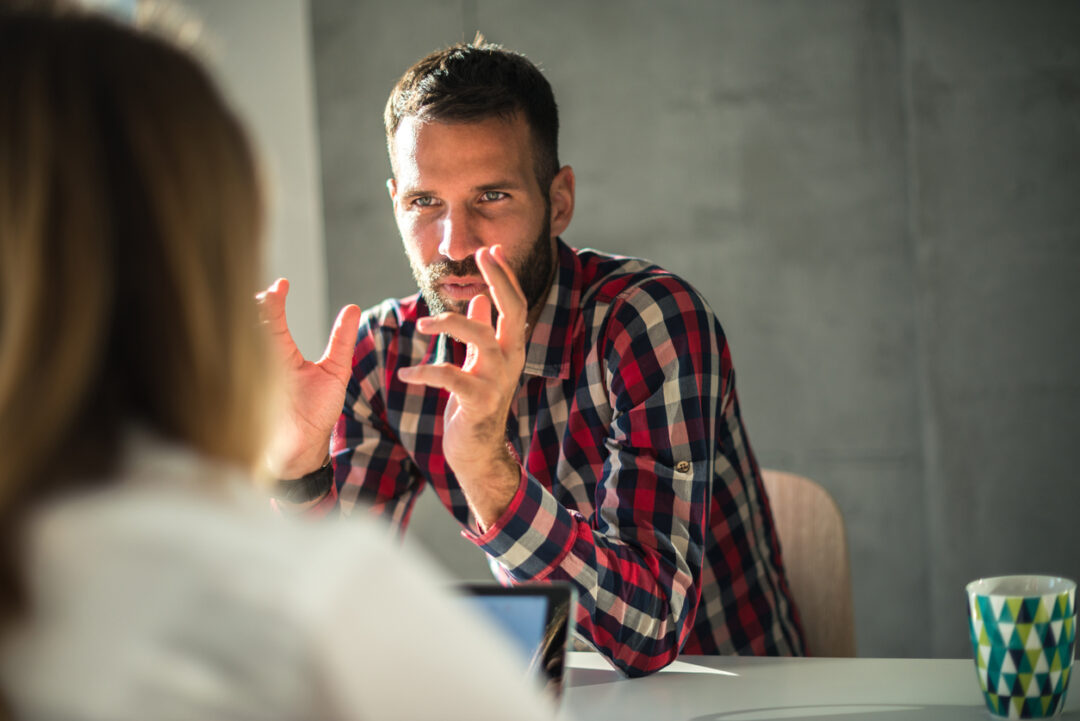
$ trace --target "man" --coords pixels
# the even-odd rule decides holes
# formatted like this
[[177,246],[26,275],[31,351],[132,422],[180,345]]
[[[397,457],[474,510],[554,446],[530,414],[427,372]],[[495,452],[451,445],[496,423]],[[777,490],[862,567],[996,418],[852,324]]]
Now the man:
[[317,514],[350,514],[360,503],[404,529],[417,494],[426,483],[490,558],[503,583],[560,579],[576,584],[580,602],[576,620],[579,633],[629,676],[646,675],[686,653],[798,654],[804,649],[760,475],[741,421],[731,360],[722,330],[704,300],[682,280],[644,261],[573,250],[559,239],[574,215],[574,172],[557,161],[557,108],[548,82],[525,57],[479,41],[433,53],[410,68],[393,88],[384,116],[394,177],[387,182],[398,226],[421,294],[383,302],[357,319],[358,308],[343,308],[322,361],[306,363],[292,342],[284,319],[285,281],[273,285],[263,303],[293,375],[293,433],[282,440],[282,494]]

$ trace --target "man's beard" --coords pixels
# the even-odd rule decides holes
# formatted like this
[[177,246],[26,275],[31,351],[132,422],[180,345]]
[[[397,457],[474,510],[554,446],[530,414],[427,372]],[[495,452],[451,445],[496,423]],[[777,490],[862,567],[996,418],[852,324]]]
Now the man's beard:
[[[484,282],[473,254],[459,261],[448,260],[433,263],[427,266],[420,266],[410,253],[409,259],[412,272],[431,315],[449,311],[465,315],[469,301],[458,301],[447,299],[441,296],[438,289],[441,280],[447,276],[466,277],[475,277]],[[520,285],[526,300],[528,310],[532,311],[538,304],[544,301],[554,264],[554,256],[550,234],[550,217],[546,212],[543,228],[527,254],[519,260],[509,258],[511,267]],[[493,307],[493,319],[497,313]]]

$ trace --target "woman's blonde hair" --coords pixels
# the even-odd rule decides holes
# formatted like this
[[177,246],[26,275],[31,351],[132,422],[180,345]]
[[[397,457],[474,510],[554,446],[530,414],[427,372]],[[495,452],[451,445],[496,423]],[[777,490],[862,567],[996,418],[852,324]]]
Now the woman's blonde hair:
[[[262,204],[255,158],[246,134],[202,66],[167,41],[102,18],[81,14],[0,12],[0,530],[9,535],[30,504],[67,487],[106,477],[117,460],[125,427],[139,424],[213,458],[253,468],[264,448],[267,367],[254,299],[261,273]],[[9,557],[0,562],[0,619],[19,608],[16,554],[12,535],[0,541]]]

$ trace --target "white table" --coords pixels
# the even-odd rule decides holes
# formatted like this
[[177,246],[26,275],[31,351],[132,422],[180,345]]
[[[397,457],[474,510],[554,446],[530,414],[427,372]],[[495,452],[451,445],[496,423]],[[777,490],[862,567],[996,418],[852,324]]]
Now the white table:
[[[685,656],[656,674],[635,680],[621,677],[595,652],[571,652],[568,675],[562,707],[568,718],[584,721],[759,721],[775,719],[839,718],[843,721],[905,721],[909,719],[991,719],[980,693],[972,660],[910,659],[842,659]],[[1080,719],[1080,701],[1073,686],[1067,698],[1063,719]]]

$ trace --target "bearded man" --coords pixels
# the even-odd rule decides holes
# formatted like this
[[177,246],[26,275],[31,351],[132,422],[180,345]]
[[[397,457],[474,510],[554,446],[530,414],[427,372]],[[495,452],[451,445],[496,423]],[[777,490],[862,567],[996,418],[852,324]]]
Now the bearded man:
[[393,89],[384,115],[393,176],[387,184],[400,234],[421,293],[361,311],[353,305],[342,310],[321,361],[305,361],[290,337],[283,313],[288,284],[281,279],[262,296],[264,311],[286,360],[291,382],[290,431],[278,440],[280,498],[321,517],[371,511],[404,530],[418,492],[429,485],[474,543],[486,552],[501,582],[568,581],[578,589],[577,633],[629,676],[645,675],[670,663],[680,653],[801,654],[803,642],[763,484],[740,415],[731,356],[721,327],[703,298],[683,280],[646,261],[571,248],[560,239],[574,213],[574,170],[558,163],[558,110],[549,83],[524,56],[478,40],[433,53],[409,68]]

